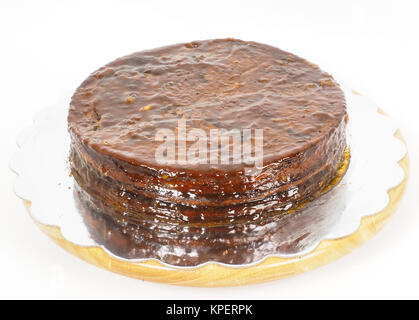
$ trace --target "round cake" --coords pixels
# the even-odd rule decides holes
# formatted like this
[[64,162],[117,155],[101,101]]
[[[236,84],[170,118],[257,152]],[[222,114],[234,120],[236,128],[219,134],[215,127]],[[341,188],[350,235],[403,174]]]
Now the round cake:
[[86,223],[95,239],[117,255],[127,258],[155,258],[174,265],[190,266],[209,261],[237,264],[249,263],[275,251],[276,226],[283,216],[298,210],[330,188],[346,169],[349,157],[346,142],[346,105],[343,92],[331,76],[306,60],[268,45],[232,39],[218,39],[180,44],[139,52],[117,59],[91,74],[80,86],[72,97],[68,118],[68,126],[72,142],[70,157],[71,171],[76,181],[75,198]]

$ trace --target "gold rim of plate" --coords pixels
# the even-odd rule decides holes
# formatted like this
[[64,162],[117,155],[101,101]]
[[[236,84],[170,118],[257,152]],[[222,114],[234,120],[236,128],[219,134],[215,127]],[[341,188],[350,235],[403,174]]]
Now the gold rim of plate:
[[[39,228],[57,244],[72,254],[98,267],[126,276],[138,279],[175,285],[205,287],[218,287],[244,285],[276,280],[309,271],[333,261],[347,254],[367,241],[380,231],[389,218],[395,211],[399,204],[407,182],[408,172],[408,152],[405,157],[398,162],[404,172],[404,179],[399,185],[389,190],[389,202],[386,208],[376,214],[364,217],[357,231],[350,235],[342,238],[320,242],[316,249],[309,253],[304,255],[290,258],[270,257],[259,263],[248,267],[237,268],[211,263],[196,267],[187,268],[171,267],[153,260],[137,263],[121,260],[110,255],[100,247],[84,247],[71,243],[64,238],[59,227],[44,225],[33,219]],[[399,130],[394,135],[406,144]],[[28,200],[24,202],[29,214],[31,204]],[[380,109],[379,113],[385,114]]]

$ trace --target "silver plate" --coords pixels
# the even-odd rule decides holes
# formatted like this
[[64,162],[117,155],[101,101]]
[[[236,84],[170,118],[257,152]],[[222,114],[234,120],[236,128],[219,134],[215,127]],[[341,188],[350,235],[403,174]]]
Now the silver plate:
[[[351,153],[351,162],[345,177],[337,186],[296,213],[281,219],[278,235],[275,239],[278,251],[271,255],[269,249],[250,265],[255,265],[272,256],[287,257],[301,256],[311,253],[322,240],[342,238],[354,233],[359,227],[362,217],[375,214],[385,208],[389,201],[388,190],[400,184],[404,178],[404,172],[397,162],[405,156],[407,151],[404,144],[393,135],[398,128],[391,119],[378,113],[377,106],[368,99],[344,87],[349,116],[348,135]],[[76,208],[73,196],[73,179],[69,174],[68,159],[70,140],[67,130],[66,118],[68,110],[69,101],[63,101],[45,110],[36,116],[33,125],[20,134],[17,141],[20,149],[11,160],[10,167],[18,176],[14,186],[17,196],[31,202],[31,213],[34,219],[43,224],[59,227],[65,239],[79,246],[100,246],[111,256],[134,263],[141,263],[148,259],[136,259],[129,260],[116,256],[92,239]],[[197,268],[172,266],[159,261],[169,268]],[[244,265],[226,265],[230,267],[247,267],[251,264]],[[209,261],[205,263],[225,264]]]

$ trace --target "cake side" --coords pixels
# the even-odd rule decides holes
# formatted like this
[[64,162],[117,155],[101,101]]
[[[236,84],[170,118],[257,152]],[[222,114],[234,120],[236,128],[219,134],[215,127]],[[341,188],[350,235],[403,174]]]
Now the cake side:
[[[250,214],[230,216],[216,214],[220,209],[214,212],[214,208],[199,208],[200,213],[210,211],[205,219],[198,222],[192,218],[198,216],[187,213],[194,208],[186,206],[178,206],[173,208],[172,204],[162,203],[155,204],[153,199],[145,199],[137,196],[123,206],[114,206],[101,196],[101,190],[94,191],[80,186],[76,183],[74,193],[77,206],[92,237],[99,244],[103,245],[114,254],[127,259],[156,259],[172,265],[181,266],[195,266],[210,261],[236,265],[247,264],[260,260],[269,255],[284,251],[284,243],[280,240],[284,233],[293,234],[293,226],[286,223],[287,219],[282,219],[293,211],[298,211],[310,204],[313,199],[322,195],[339,183],[348,168],[349,160],[349,150],[346,150],[342,159],[341,166],[334,172],[335,176],[326,175],[326,184],[312,192],[310,198],[285,210],[278,207],[276,203],[268,201],[244,207],[240,205],[236,207],[234,211]],[[130,211],[130,206],[135,202],[142,203],[142,210]],[[167,214],[168,208],[174,209],[171,215]],[[147,209],[151,209],[148,216]],[[230,213],[233,208],[229,207]]]

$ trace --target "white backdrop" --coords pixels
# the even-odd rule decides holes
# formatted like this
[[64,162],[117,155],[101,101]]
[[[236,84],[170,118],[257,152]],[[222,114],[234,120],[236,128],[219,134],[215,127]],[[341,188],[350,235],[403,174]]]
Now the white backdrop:
[[[4,1],[0,1],[0,196],[0,298],[146,298],[155,299],[276,298],[419,298],[419,254],[418,169],[416,165],[419,154],[419,105],[416,95],[419,83],[419,18],[419,5],[417,1],[211,1],[151,1],[147,3],[138,1]],[[402,204],[381,233],[357,250],[337,261],[311,272],[283,280],[251,286],[213,289],[177,287],[138,281],[98,269],[72,256],[58,247],[39,231],[12,190],[14,175],[8,168],[9,157],[16,151],[15,135],[29,124],[34,113],[73,91],[89,73],[117,57],[141,50],[179,42],[225,37],[232,37],[266,43],[299,55],[317,64],[337,79],[368,96],[397,121],[408,143],[411,164],[409,184]]]

